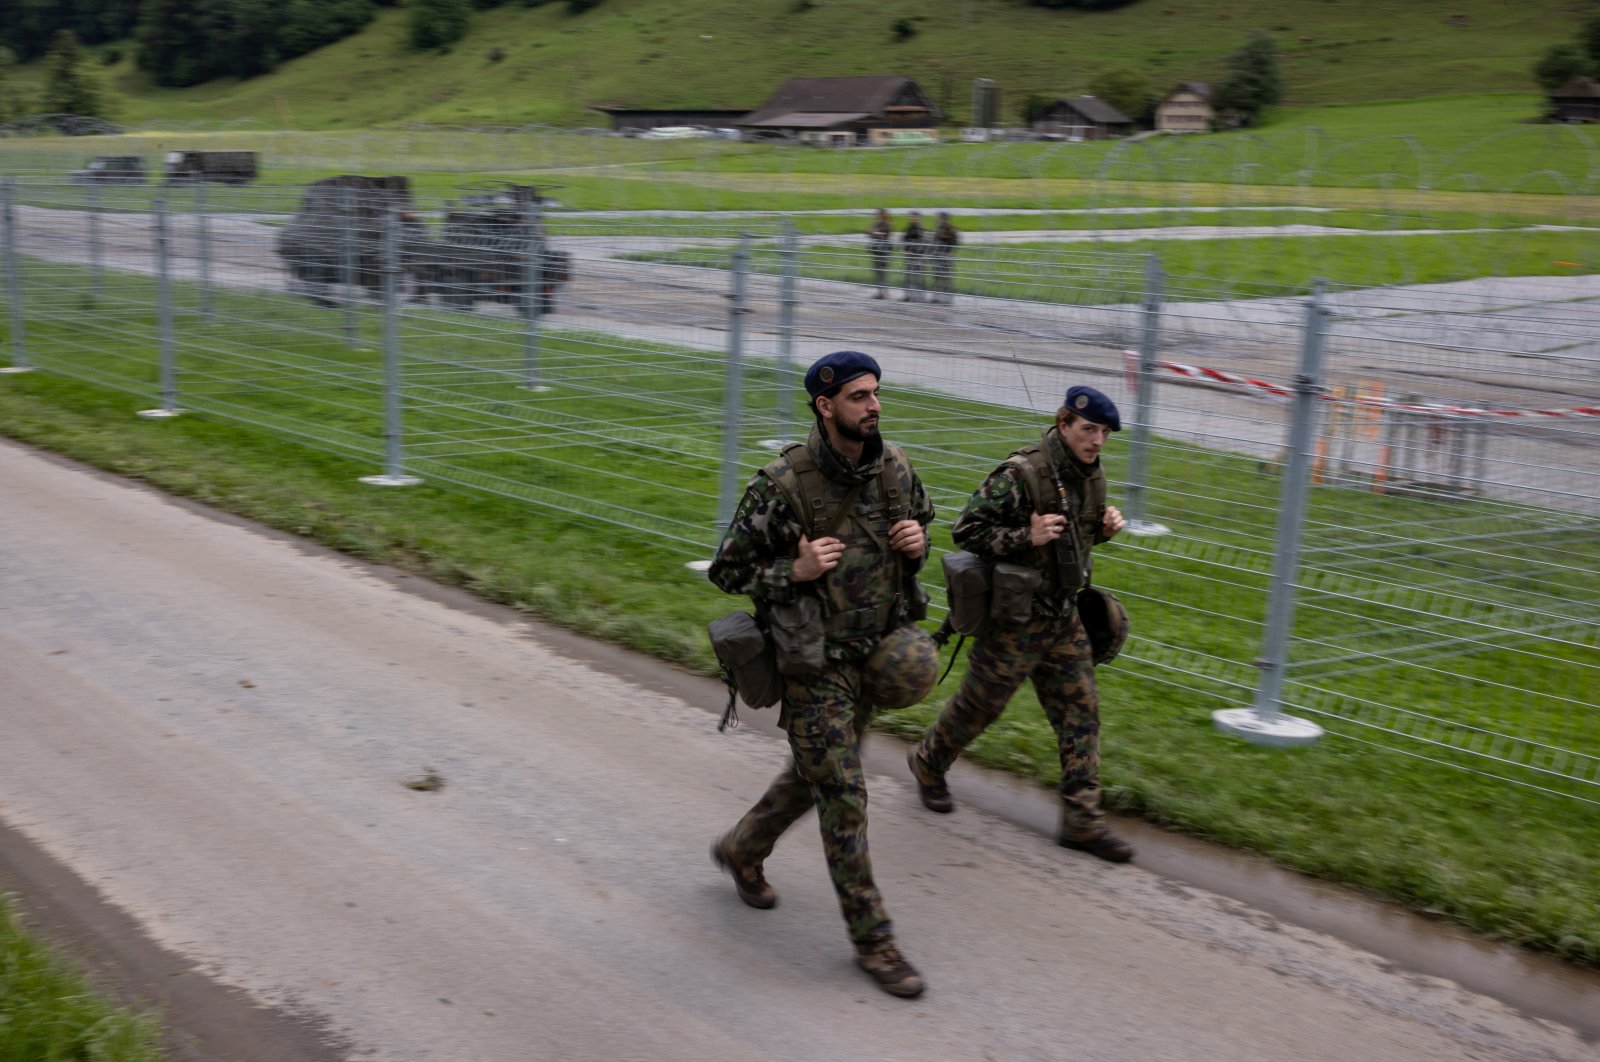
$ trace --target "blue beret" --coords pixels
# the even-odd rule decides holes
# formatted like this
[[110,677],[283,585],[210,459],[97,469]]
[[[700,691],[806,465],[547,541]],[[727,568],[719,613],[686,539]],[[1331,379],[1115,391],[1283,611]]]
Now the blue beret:
[[831,396],[836,393],[848,382],[864,374],[870,374],[881,380],[881,370],[877,362],[869,355],[855,351],[838,351],[824,356],[815,362],[806,373],[803,384],[812,400],[820,396]]
[[1079,385],[1070,388],[1066,393],[1064,404],[1068,409],[1089,421],[1106,426],[1112,431],[1120,431],[1120,416],[1116,405],[1104,394],[1095,388],[1083,385]]

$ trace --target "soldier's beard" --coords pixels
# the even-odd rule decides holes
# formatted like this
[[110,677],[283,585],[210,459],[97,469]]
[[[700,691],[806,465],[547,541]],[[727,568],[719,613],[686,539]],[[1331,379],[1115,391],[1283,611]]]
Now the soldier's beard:
[[878,436],[878,422],[876,416],[866,415],[852,425],[840,420],[836,420],[836,429],[841,437],[852,442],[863,443]]

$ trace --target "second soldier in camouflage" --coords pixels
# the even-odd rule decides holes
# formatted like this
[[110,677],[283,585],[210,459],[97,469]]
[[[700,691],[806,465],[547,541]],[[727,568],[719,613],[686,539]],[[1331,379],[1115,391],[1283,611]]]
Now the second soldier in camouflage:
[[1022,682],[1031,678],[1040,703],[1058,739],[1063,813],[1059,843],[1117,863],[1129,860],[1134,850],[1106,827],[1099,782],[1099,706],[1092,647],[1076,606],[1076,594],[1090,583],[1092,546],[1114,537],[1126,524],[1117,508],[1106,504],[1105,480],[1098,456],[1111,431],[1120,430],[1120,416],[1112,401],[1093,387],[1070,388],[1053,424],[1038,443],[1015,452],[981,483],[952,529],[956,546],[980,557],[1036,568],[1042,576],[1027,623],[1015,626],[991,625],[974,643],[964,683],[908,758],[923,803],[933,811],[948,812],[954,807],[944,777],[961,752],[998,718]]

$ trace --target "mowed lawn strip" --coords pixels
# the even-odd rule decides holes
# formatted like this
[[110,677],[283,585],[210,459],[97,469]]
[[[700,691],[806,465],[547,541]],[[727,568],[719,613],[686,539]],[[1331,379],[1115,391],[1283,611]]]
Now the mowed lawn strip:
[[[963,245],[957,251],[953,285],[957,294],[1089,305],[1137,302],[1143,297],[1138,276],[1122,276],[1109,283],[1106,273],[1107,256],[1156,255],[1169,278],[1167,298],[1213,300],[1306,294],[1317,278],[1345,288],[1453,282],[1487,276],[1582,276],[1600,267],[1600,230],[1565,232],[1505,232],[1375,236],[1368,234],[1114,241],[1071,240]],[[873,278],[864,240],[848,244],[808,244],[797,268],[802,277],[870,285]],[[728,247],[718,244],[622,255],[633,260],[726,269],[732,260]],[[752,247],[751,268],[760,273],[781,274],[785,265],[777,244],[765,242]]]

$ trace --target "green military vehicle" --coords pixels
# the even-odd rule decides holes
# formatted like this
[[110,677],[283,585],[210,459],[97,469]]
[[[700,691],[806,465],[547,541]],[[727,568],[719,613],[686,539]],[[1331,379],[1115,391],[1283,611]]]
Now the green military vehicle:
[[[550,248],[540,227],[530,230],[525,210],[538,194],[532,187],[510,185],[492,192],[469,195],[446,211],[442,227],[437,231],[413,211],[408,179],[402,176],[339,175],[309,184],[296,213],[278,234],[277,249],[289,273],[289,288],[321,305],[336,305],[337,286],[360,287],[373,299],[381,292],[386,217],[395,216],[398,226],[395,236],[402,293],[414,303],[433,303],[450,309],[473,310],[480,301],[521,304],[531,276],[536,297],[527,304],[535,314],[553,313],[556,293],[570,278],[571,255]],[[529,253],[539,256],[537,266],[529,265]]]
[[165,157],[165,178],[168,183],[179,184],[206,182],[240,185],[249,183],[259,177],[259,161],[257,153],[252,151],[177,151],[168,152]]

